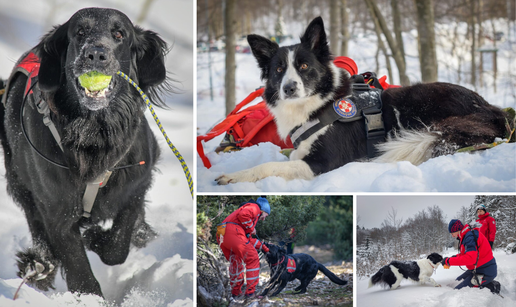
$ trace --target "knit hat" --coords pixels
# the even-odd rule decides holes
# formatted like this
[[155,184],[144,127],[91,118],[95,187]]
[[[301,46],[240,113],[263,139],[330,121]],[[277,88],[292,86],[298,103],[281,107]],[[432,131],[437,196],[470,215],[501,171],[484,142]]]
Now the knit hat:
[[261,210],[269,214],[270,216],[271,208],[270,210],[270,205],[266,198],[264,197],[259,197],[256,202],[259,204]]
[[487,211],[485,205],[481,204],[476,207],[476,211],[481,210],[485,211],[486,213]]
[[450,233],[453,233],[462,230],[464,227],[461,221],[457,219],[452,219],[449,224],[448,228]]

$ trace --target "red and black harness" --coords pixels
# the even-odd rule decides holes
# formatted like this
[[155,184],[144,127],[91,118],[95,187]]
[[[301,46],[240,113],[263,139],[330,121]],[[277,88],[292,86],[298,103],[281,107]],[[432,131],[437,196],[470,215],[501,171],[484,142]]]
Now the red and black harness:
[[272,267],[270,268],[275,267],[281,264],[287,259],[287,272],[290,273],[294,273],[296,270],[296,264],[295,259],[289,256],[285,257],[286,256],[282,256],[282,259],[276,263],[269,265]]
[[[295,127],[288,133],[295,149],[299,147],[300,143],[308,138],[323,128],[336,122],[351,122],[360,120],[364,120],[367,143],[367,149],[368,157],[372,158],[376,156],[378,152],[375,145],[385,140],[386,133],[382,115],[382,103],[381,96],[383,89],[380,84],[374,73],[366,73],[358,75],[351,76],[352,86],[352,91],[351,95],[337,99],[331,104],[326,105],[316,118],[301,125]],[[371,88],[370,84],[376,86]],[[368,77],[367,81],[363,78]]]
[[[27,77],[22,104],[21,103],[20,120],[21,130],[27,141],[34,151],[42,158],[48,162],[60,168],[69,169],[69,167],[50,159],[40,152],[32,142],[29,137],[25,129],[24,118],[25,103],[28,101],[30,106],[34,108],[43,116],[42,121],[48,127],[58,146],[64,152],[61,142],[61,138],[57,129],[51,118],[51,111],[46,101],[41,96],[41,92],[38,85],[38,77],[40,66],[40,60],[37,55],[32,52],[28,52],[16,66],[10,76],[6,84],[6,90],[2,98],[2,102],[5,108],[7,100],[10,83],[18,73],[22,73]],[[144,164],[143,160],[137,164],[118,167],[105,171],[99,176],[86,184],[86,188],[82,199],[83,209],[83,217],[87,218],[91,217],[91,211],[100,187],[104,187],[107,183],[111,175],[114,170]]]

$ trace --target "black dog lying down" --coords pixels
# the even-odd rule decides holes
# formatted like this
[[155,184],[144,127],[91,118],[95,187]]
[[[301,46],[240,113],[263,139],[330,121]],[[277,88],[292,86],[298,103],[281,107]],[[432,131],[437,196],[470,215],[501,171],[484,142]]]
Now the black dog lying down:
[[303,253],[287,255],[285,250],[273,244],[266,244],[270,251],[266,255],[266,259],[271,271],[271,277],[266,287],[260,295],[265,296],[269,291],[274,289],[277,285],[277,290],[270,296],[274,296],[278,294],[286,287],[287,283],[296,279],[300,280],[301,285],[294,289],[297,292],[293,294],[301,294],[306,292],[308,284],[316,277],[318,270],[323,273],[333,282],[340,285],[346,285],[349,281],[340,279],[323,265],[314,260],[314,258],[309,255]]
[[[142,247],[157,235],[145,221],[145,195],[151,185],[154,166],[159,156],[159,147],[144,115],[145,103],[134,88],[116,74],[118,70],[127,73],[156,103],[156,91],[167,85],[164,58],[167,48],[166,43],[155,33],[133,25],[126,15],[114,9],[89,8],[78,11],[65,23],[56,27],[42,38],[40,43],[21,58],[9,80],[0,110],[0,138],[4,153],[8,192],[23,209],[32,235],[33,247],[18,253],[19,277],[28,277],[28,283],[42,290],[51,289],[58,266],[62,269],[69,291],[102,295],[101,287],[92,272],[84,246],[96,253],[106,265],[117,265],[125,262],[131,246]],[[102,74],[107,82],[82,82],[87,74]],[[86,196],[87,186],[103,186],[95,197]],[[46,126],[45,119],[50,119],[61,140]],[[26,139],[22,133],[22,122],[25,127]]]

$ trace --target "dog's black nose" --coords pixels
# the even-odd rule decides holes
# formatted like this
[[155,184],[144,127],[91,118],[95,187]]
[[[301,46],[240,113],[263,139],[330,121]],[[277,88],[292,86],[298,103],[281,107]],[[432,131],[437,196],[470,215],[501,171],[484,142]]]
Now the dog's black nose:
[[286,98],[293,96],[297,91],[297,82],[295,81],[291,81],[283,86],[283,91],[285,95]]
[[106,63],[107,59],[107,55],[105,49],[101,47],[89,47],[89,48],[85,50],[85,55],[86,61],[95,66],[99,65],[103,65]]

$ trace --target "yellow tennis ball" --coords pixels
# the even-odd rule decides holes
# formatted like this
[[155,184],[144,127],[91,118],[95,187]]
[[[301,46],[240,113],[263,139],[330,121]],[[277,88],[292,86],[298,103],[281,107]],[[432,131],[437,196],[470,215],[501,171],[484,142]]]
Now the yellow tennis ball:
[[80,85],[85,88],[92,92],[94,92],[102,90],[108,87],[110,83],[112,76],[106,75],[103,74],[96,71],[92,71],[82,75],[78,78]]

